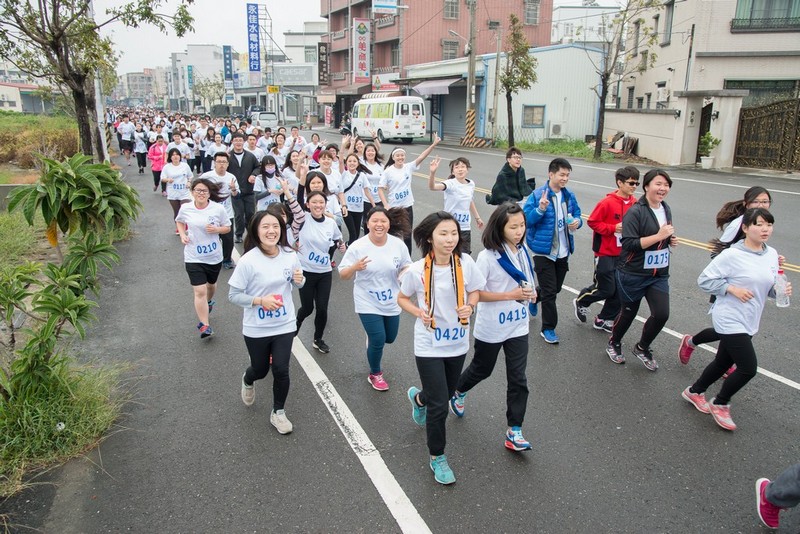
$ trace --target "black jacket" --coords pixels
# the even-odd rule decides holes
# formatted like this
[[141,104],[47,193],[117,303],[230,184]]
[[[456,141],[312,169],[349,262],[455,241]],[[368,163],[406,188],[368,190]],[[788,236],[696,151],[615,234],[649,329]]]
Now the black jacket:
[[[669,239],[663,240],[652,245],[646,249],[642,249],[640,239],[644,237],[652,236],[658,233],[660,229],[660,225],[644,194],[626,213],[623,219],[622,246],[619,269],[632,274],[652,276],[669,276],[669,266],[658,268],[645,267],[645,259],[647,251],[669,251]],[[662,202],[668,224],[672,224],[671,210],[666,202]]]
[[524,168],[520,167],[516,172],[510,166],[507,161],[499,172],[492,190],[491,195],[486,195],[486,202],[491,205],[499,205],[506,201],[518,202],[531,193],[535,187],[535,179],[526,179]]
[[249,181],[249,176],[259,174],[260,168],[260,164],[255,156],[251,153],[245,150],[243,154],[241,165],[239,163],[236,155],[232,149],[229,155],[229,162],[228,171],[236,177],[241,196],[253,195],[253,185]]

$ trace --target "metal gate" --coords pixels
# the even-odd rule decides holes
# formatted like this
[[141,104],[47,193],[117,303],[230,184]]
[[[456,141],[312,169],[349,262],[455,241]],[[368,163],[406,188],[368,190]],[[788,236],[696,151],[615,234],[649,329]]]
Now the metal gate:
[[442,110],[443,132],[446,138],[456,140],[464,136],[465,132],[466,98],[466,88],[450,86],[448,95],[442,95]]
[[800,170],[800,99],[792,99],[757,107],[741,109],[734,165],[739,166],[767,168],[782,170]]

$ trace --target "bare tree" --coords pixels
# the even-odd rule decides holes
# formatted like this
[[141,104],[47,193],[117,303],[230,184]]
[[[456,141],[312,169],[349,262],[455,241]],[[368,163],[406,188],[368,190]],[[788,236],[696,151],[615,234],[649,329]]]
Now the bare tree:
[[[520,20],[515,14],[511,14],[509,18],[510,22],[508,35],[506,41],[506,64],[500,75],[499,82],[506,96],[508,129],[508,140],[509,146],[514,146],[514,125],[512,105],[513,94],[517,93],[520,89],[529,89],[537,80],[535,69],[538,61],[529,53],[530,45],[527,40]],[[501,61],[498,56],[497,61]]]

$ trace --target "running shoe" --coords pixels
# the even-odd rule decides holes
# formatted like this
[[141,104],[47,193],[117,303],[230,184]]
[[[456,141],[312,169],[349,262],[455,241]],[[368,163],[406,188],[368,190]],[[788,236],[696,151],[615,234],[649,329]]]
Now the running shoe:
[[212,300],[208,300],[208,309],[209,313],[211,313],[215,304],[215,300],[211,299]]
[[241,243],[243,242],[243,238],[240,236],[235,236],[234,241],[236,243]]
[[272,411],[270,417],[270,422],[277,430],[281,434],[287,434],[292,432],[293,426],[286,416],[284,409]]
[[658,363],[654,360],[652,352],[649,348],[645,349],[640,347],[638,343],[633,347],[633,353],[636,357],[640,359],[647,369],[651,371],[656,371],[658,368]]
[[730,415],[730,405],[720,405],[714,404],[714,398],[708,404],[710,412],[716,423],[722,428],[726,430],[733,431],[737,428]]
[[505,438],[505,447],[510,450],[515,451],[524,451],[531,450],[531,445],[522,435],[521,427],[517,426],[513,426],[510,430],[507,431]]
[[368,380],[371,385],[375,390],[380,391],[386,391],[389,389],[389,385],[385,380],[382,372],[374,374],[368,374]]
[[540,334],[543,339],[549,344],[558,344],[560,340],[559,339],[554,329],[548,329],[547,330],[543,330]]
[[209,337],[213,335],[213,331],[210,325],[206,324],[205,324],[201,323],[199,323],[197,327],[200,333],[200,337],[201,339]]
[[412,405],[412,420],[419,426],[425,426],[426,422],[427,408],[424,406],[419,406],[416,400],[417,395],[422,391],[413,386],[408,389],[407,395]]
[[465,398],[467,393],[461,393],[456,391],[453,397],[449,401],[449,407],[451,412],[459,418],[464,416],[465,412]]
[[162,191],[161,195],[163,196],[161,197],[167,197],[168,195],[166,191]]
[[766,478],[761,478],[756,481],[755,487],[757,502],[757,509],[759,517],[764,525],[772,529],[779,529],[779,515],[782,508],[774,505],[767,500],[765,493],[767,487],[770,483],[770,480]]
[[446,459],[446,455],[443,455],[432,457],[430,461],[430,466],[438,483],[445,485],[449,485],[455,483],[455,477]]
[[572,303],[576,319],[582,323],[586,323],[589,312],[589,308],[585,307],[579,305],[577,299],[573,299]]
[[692,336],[684,335],[682,338],[679,349],[679,359],[682,364],[687,364],[689,361],[694,349],[689,343]]
[[235,263],[231,260],[226,260],[222,262],[222,267],[227,270],[230,270],[235,268]]
[[606,354],[610,357],[611,361],[617,364],[625,364],[625,358],[622,351],[621,343],[616,343],[610,340],[607,345]]
[[709,414],[710,412],[708,404],[705,398],[704,393],[692,393],[689,386],[681,393],[682,398],[690,403],[699,411],[705,414]]
[[600,317],[595,317],[593,324],[593,329],[604,331],[608,333],[612,333],[613,326],[614,322],[613,320],[605,320],[598,318]]
[[736,365],[734,364],[723,374],[722,378],[725,379],[726,379],[732,374],[736,371]]
[[254,403],[255,397],[255,392],[254,385],[247,385],[244,380],[244,373],[242,379],[241,397],[243,402],[246,406],[250,406]]
[[316,349],[322,354],[326,354],[330,352],[330,348],[329,347],[322,339],[317,339],[319,340],[314,340],[312,346]]

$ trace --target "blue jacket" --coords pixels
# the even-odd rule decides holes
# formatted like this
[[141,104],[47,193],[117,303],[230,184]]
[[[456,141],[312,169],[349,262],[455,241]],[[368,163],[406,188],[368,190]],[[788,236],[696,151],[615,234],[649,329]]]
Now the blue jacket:
[[[555,260],[556,256],[552,254],[554,246],[554,240],[558,238],[556,226],[556,213],[555,209],[556,195],[549,187],[549,181],[532,192],[523,208],[527,225],[526,240],[527,244],[534,254],[545,255]],[[583,224],[580,208],[574,194],[566,188],[561,190],[563,203],[567,213],[571,213],[573,217],[579,221],[579,229]],[[574,239],[566,227],[561,229],[568,237],[568,250],[571,255],[574,250]],[[544,213],[539,211],[539,201],[545,193],[550,201]]]

